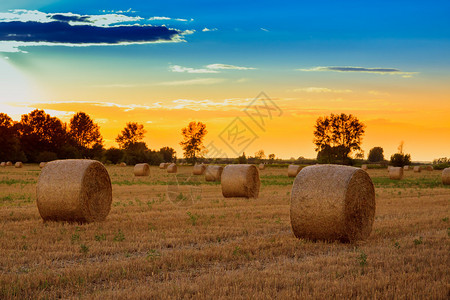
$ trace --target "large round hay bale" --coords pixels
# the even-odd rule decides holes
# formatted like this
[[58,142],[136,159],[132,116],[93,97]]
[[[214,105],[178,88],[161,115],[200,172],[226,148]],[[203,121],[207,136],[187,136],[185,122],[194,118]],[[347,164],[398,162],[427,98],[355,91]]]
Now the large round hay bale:
[[0,167],[6,167],[6,162],[1,162],[0,165]]
[[403,168],[404,171],[409,171],[410,170],[409,165],[405,165]]
[[167,168],[167,173],[177,173],[177,165],[175,163],[171,163]]
[[15,168],[22,168],[23,167],[23,163],[21,162],[16,162],[15,164]]
[[442,172],[442,181],[444,185],[450,185],[450,168],[445,168]]
[[389,171],[389,178],[392,179],[397,180],[401,180],[403,177],[403,168],[401,167],[391,167]]
[[260,163],[258,167],[259,169],[260,170],[264,170],[265,168],[265,164],[261,163],[261,165]]
[[125,167],[128,165],[124,162],[122,162],[118,165],[121,167]]
[[296,177],[299,172],[301,171],[302,167],[298,165],[289,165],[288,168],[288,177]]
[[216,166],[210,165],[209,167],[208,165],[205,171],[205,180],[208,181],[221,181],[221,176],[223,171],[223,167],[221,166]]
[[367,171],[368,170],[368,166],[365,164],[364,163],[361,167],[362,170]]
[[150,168],[149,164],[145,163],[135,164],[133,171],[135,176],[149,176],[150,174]]
[[168,167],[168,163],[163,163],[165,162],[161,163],[160,162],[159,168],[162,169],[166,169]]
[[12,162],[11,161],[7,161],[9,162],[6,162],[6,166],[12,166]]
[[45,168],[46,162],[41,162],[39,165],[40,168],[42,169],[44,166]]
[[371,231],[375,213],[375,192],[373,184],[368,174],[359,168],[336,165],[316,165],[303,168],[297,176],[292,186],[290,212],[291,226],[296,237],[314,240],[337,240],[345,242],[351,242],[367,238]]
[[50,162],[43,168],[38,180],[36,192],[37,192],[37,204],[40,215],[44,220],[78,222],[87,222],[100,221],[104,220],[109,213],[111,207],[112,197],[112,190],[110,178],[106,169],[100,162],[93,160],[86,160],[70,159],[68,160],[57,160]]
[[235,165],[227,165],[223,170],[221,177],[221,181],[222,193],[224,197],[236,197],[257,198],[259,194],[260,184],[259,172],[256,166],[248,164],[239,164]]
[[428,171],[433,171],[434,170],[433,166],[429,165],[431,166],[427,166],[426,169]]
[[202,164],[195,164],[193,168],[193,175],[202,175],[204,174],[206,169],[206,165]]
[[416,173],[420,173],[421,171],[421,167],[419,166],[415,166],[413,170],[415,174]]

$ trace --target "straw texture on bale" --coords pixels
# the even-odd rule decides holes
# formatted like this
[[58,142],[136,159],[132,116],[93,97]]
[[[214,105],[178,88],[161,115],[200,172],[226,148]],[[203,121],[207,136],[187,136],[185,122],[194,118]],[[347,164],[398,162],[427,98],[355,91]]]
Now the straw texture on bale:
[[221,181],[222,193],[225,198],[232,197],[236,197],[257,198],[259,194],[260,186],[260,181],[258,168],[256,166],[248,164],[239,164],[235,165],[227,165],[223,170],[221,177]]
[[406,165],[403,167],[404,171],[409,171],[410,170],[409,165]]
[[421,167],[419,166],[415,166],[413,170],[414,170],[415,173],[420,173],[421,171]]
[[450,185],[450,168],[445,168],[442,172],[442,181],[444,185]]
[[46,164],[46,162],[41,162],[39,165],[40,168],[42,169]]
[[397,180],[401,180],[403,177],[403,168],[401,167],[391,167],[389,171],[389,178],[392,179]]
[[194,164],[193,171],[193,175],[202,175],[204,174],[206,169],[206,165],[202,164],[196,164],[195,166]]
[[162,169],[166,169],[167,168],[169,164],[167,163],[160,163],[159,168]]
[[375,192],[373,184],[368,174],[359,168],[335,165],[316,165],[303,168],[295,179],[291,193],[290,220],[295,237],[313,240],[321,240],[351,242],[367,238],[371,232],[375,214]]
[[261,164],[263,163],[259,164],[259,168],[258,166],[259,170],[264,170],[265,168],[265,164]]
[[37,204],[40,215],[44,220],[78,222],[85,222],[102,221],[106,218],[110,211],[112,199],[112,190],[110,178],[106,169],[100,162],[93,160],[86,160],[71,159],[67,160],[58,160],[50,162],[43,168],[38,180],[36,192],[37,192]]
[[15,164],[15,168],[22,168],[23,167],[23,163],[21,162],[16,162]]
[[7,161],[9,162],[6,162],[6,166],[12,166],[12,162],[11,161]]
[[124,162],[122,162],[118,165],[121,167],[125,167],[128,165]]
[[221,181],[221,176],[223,171],[223,167],[221,166],[215,166],[211,165],[206,168],[205,175],[205,180],[208,181]]
[[149,164],[145,163],[135,164],[133,171],[135,176],[149,176],[150,174],[150,168]]
[[298,165],[289,165],[288,168],[288,177],[296,177],[299,172],[301,171],[302,167]]
[[365,164],[361,166],[361,169],[365,171],[369,170],[368,169],[367,164],[366,166]]
[[0,165],[0,167],[6,167],[6,162],[1,162]]
[[167,173],[177,173],[177,165],[173,163],[171,163],[167,168]]

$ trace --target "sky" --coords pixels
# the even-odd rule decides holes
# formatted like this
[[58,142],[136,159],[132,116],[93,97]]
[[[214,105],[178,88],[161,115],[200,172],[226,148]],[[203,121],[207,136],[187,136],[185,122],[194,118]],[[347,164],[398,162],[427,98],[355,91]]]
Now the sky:
[[260,149],[281,158],[316,157],[313,141],[314,125],[318,117],[336,113],[353,114],[367,126],[362,145],[366,155],[372,147],[382,146],[387,157],[396,152],[399,144],[404,141],[404,151],[411,154],[413,161],[430,161],[450,154],[450,1],[379,1],[371,3],[363,1],[159,1],[15,0],[0,2],[0,111],[8,114],[15,120],[35,109],[42,109],[67,123],[76,112],[83,111],[90,115],[101,128],[106,147],[117,146],[115,139],[128,122],[141,122],[147,131],[145,141],[150,149],[172,146],[181,158],[181,129],[192,121],[200,121],[206,124],[208,132],[204,143],[211,152],[234,158],[242,151],[251,156]]

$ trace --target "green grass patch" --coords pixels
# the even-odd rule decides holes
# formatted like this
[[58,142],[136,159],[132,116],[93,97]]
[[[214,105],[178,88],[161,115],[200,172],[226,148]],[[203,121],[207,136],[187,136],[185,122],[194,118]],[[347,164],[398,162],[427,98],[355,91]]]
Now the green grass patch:
[[371,177],[375,187],[380,188],[450,188],[450,186],[446,186],[442,184],[442,181],[440,177],[429,177],[409,178],[405,178],[401,180],[392,180],[386,177]]
[[9,185],[19,184],[23,185],[30,184],[35,184],[38,182],[35,180],[30,180],[12,179],[6,179],[4,178],[0,180],[0,184],[5,184],[11,186]]

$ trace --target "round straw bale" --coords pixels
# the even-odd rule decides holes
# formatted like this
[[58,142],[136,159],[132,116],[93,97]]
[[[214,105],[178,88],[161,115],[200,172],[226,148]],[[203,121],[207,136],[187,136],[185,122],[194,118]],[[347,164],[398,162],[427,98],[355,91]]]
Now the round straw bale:
[[256,166],[248,164],[239,164],[235,165],[227,165],[223,170],[221,177],[221,181],[222,193],[224,197],[236,197],[257,198],[259,194],[260,184],[259,172]]
[[22,168],[23,167],[23,163],[21,162],[16,162],[15,164],[15,168]]
[[177,173],[177,165],[175,163],[171,163],[167,168],[167,173]]
[[124,162],[122,162],[118,165],[121,167],[125,167],[128,165]]
[[202,164],[196,164],[195,166],[194,164],[193,171],[193,175],[202,175],[204,174],[206,169],[206,165]]
[[431,166],[427,166],[426,169],[428,171],[433,171],[434,170],[433,166],[429,165]]
[[6,162],[1,162],[0,165],[0,167],[6,167]]
[[389,173],[389,178],[392,179],[397,180],[401,180],[403,177],[403,168],[401,167],[391,167]]
[[260,170],[264,170],[265,168],[265,164],[261,163],[261,165],[260,163],[258,167],[259,169]]
[[409,171],[410,170],[409,165],[405,165],[403,168],[404,171]]
[[420,173],[421,171],[421,167],[419,166],[415,166],[413,170],[415,173]]
[[139,163],[141,164],[136,164],[133,171],[135,176],[149,176],[150,174],[150,168],[149,164],[145,163]]
[[296,177],[299,172],[301,171],[302,167],[298,165],[289,165],[288,168],[288,177]]
[[166,169],[168,165],[169,164],[162,162],[164,163],[160,163],[159,168],[162,169]]
[[364,163],[361,167],[362,170],[367,171],[368,169],[367,165],[365,164]]
[[6,162],[6,166],[12,166],[12,162],[11,161],[7,161],[9,162]]
[[223,167],[221,166],[216,166],[210,165],[212,166],[207,166],[205,173],[205,180],[208,181],[221,181],[221,176],[223,171]]
[[442,172],[442,181],[444,185],[450,185],[450,168],[445,168]]
[[46,162],[41,162],[39,165],[40,168],[42,169],[46,164]]
[[359,168],[336,165],[316,165],[303,168],[297,176],[292,186],[290,212],[291,226],[296,237],[314,240],[338,240],[344,242],[351,242],[367,238],[371,231],[375,213],[375,192],[373,184],[368,174]]
[[57,160],[49,162],[42,170],[37,183],[37,204],[40,215],[44,220],[78,222],[84,222],[103,221],[109,213],[111,207],[112,197],[112,190],[110,178],[106,169],[100,162],[93,160],[86,160],[71,159],[67,160]]

